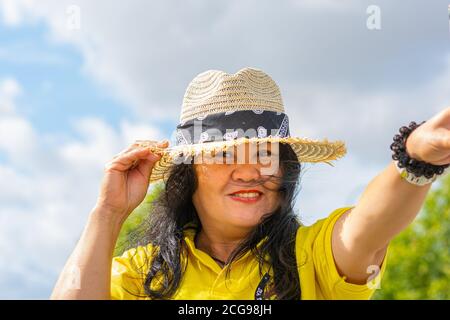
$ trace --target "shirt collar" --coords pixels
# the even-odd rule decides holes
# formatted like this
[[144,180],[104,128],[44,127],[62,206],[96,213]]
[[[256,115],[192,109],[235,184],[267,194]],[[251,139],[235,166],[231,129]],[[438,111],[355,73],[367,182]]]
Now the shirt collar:
[[[192,222],[185,225],[183,229],[184,240],[187,245],[189,251],[197,260],[210,268],[218,274],[224,270],[205,252],[196,248],[194,239],[197,231],[198,225]],[[251,256],[255,257],[254,256],[249,249],[244,255],[232,263],[237,265],[241,263]],[[267,236],[257,244],[257,248],[259,248],[267,238]]]

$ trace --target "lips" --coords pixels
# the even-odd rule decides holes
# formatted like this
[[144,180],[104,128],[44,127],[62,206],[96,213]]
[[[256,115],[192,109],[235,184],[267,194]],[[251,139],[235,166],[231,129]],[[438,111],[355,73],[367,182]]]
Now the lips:
[[229,195],[231,199],[237,201],[247,203],[253,203],[258,201],[262,197],[263,193],[257,190],[239,190]]

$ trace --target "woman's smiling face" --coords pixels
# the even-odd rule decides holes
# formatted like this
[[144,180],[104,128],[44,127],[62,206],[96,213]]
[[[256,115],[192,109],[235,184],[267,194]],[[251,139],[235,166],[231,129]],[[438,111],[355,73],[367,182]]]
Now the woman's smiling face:
[[193,203],[202,221],[208,221],[238,228],[252,228],[260,223],[261,219],[264,215],[277,209],[279,205],[279,187],[280,179],[274,178],[274,176],[281,178],[281,170],[279,166],[278,144],[275,148],[274,143],[259,145],[246,143],[230,149],[225,153],[207,157],[203,156],[202,163],[194,164],[194,169],[198,180],[197,188],[193,196]]

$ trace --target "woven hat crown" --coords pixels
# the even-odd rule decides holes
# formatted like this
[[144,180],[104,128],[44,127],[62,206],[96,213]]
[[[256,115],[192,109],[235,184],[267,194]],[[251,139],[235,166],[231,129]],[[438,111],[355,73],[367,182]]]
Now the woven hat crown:
[[[149,182],[154,182],[162,179],[166,181],[170,174],[174,164],[180,159],[187,159],[188,163],[197,155],[209,150],[226,150],[231,146],[235,146],[249,142],[272,142],[288,144],[296,155],[299,162],[324,162],[332,166],[331,161],[343,157],[346,153],[345,141],[339,141],[317,140],[304,137],[293,137],[284,130],[288,128],[288,124],[279,87],[266,73],[259,69],[246,67],[233,74],[229,74],[219,70],[209,70],[199,74],[190,82],[184,95],[179,124],[176,131],[184,136],[183,131],[191,132],[195,126],[195,120],[202,120],[200,138],[204,137],[203,124],[205,128],[219,124],[217,128],[223,134],[223,129],[220,124],[226,124],[230,120],[230,126],[224,129],[236,129],[236,125],[245,124],[257,127],[258,136],[246,137],[235,137],[231,135],[231,139],[208,141],[209,140],[187,141],[168,148],[160,148],[154,145],[154,141],[144,141],[139,145],[152,147],[152,151],[161,155],[161,159],[154,164]],[[268,127],[277,126],[278,132],[275,136],[265,134]],[[232,119],[237,115],[244,118]],[[282,117],[279,124],[276,117]],[[260,111],[269,111],[267,114]],[[195,137],[195,131],[191,137]]]
[[284,107],[279,87],[272,78],[260,69],[246,67],[233,74],[229,74],[219,70],[209,70],[199,74],[189,84],[184,95],[180,118],[180,124],[193,119],[210,114],[233,111],[246,110],[264,110],[284,113]]

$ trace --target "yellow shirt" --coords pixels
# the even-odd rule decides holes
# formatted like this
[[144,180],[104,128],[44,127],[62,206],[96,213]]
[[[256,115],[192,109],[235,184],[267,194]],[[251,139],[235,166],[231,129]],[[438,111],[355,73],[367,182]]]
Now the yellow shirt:
[[[334,210],[327,218],[319,220],[313,225],[299,227],[296,237],[296,257],[300,281],[302,299],[370,299],[380,281],[386,267],[386,257],[382,264],[380,272],[368,284],[358,285],[349,283],[338,274],[332,254],[332,233],[333,227],[338,218],[351,207],[345,207]],[[189,228],[183,235],[188,247],[187,266],[179,287],[172,299],[197,299],[201,300],[212,299],[242,299],[253,300],[258,287],[263,282],[256,259],[248,252],[241,258],[233,263],[230,273],[226,279],[224,270],[209,255],[195,247],[194,241],[195,231]],[[148,245],[126,251],[122,256],[113,258],[112,264],[111,293],[111,299],[139,299],[135,293],[143,295],[142,272],[146,273],[148,262],[145,258],[151,256],[152,246]],[[138,272],[133,266],[143,267]],[[269,270],[263,270],[263,276]],[[273,276],[270,270],[269,275]]]

